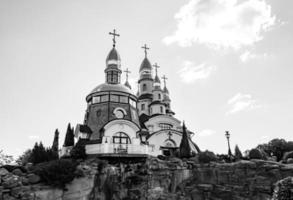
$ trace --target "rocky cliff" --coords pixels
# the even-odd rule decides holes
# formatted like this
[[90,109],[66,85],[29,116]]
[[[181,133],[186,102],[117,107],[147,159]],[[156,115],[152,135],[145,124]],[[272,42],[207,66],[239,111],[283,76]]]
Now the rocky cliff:
[[260,200],[271,199],[276,182],[288,176],[293,176],[293,164],[286,165],[275,162],[271,162],[259,160],[243,161],[232,163],[220,163],[198,164],[191,160],[170,159],[169,161],[163,161],[156,158],[149,158],[146,162],[109,164],[104,167],[99,167],[98,161],[94,159],[88,160],[79,164],[77,168],[79,172],[79,178],[76,178],[63,189],[47,186],[41,183],[37,175],[30,173],[25,173],[20,170],[9,171],[4,168],[0,168],[0,200],[13,200],[17,199],[30,200],[101,200],[123,199],[126,200],[139,199],[143,200],[168,199],[203,200],[207,199],[220,200],[239,200]]

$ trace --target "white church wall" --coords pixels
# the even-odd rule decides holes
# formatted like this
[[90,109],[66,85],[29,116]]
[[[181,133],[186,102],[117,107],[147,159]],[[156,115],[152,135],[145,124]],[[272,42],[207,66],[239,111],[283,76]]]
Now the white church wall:
[[108,143],[113,143],[113,140],[111,139],[116,133],[121,132],[122,132],[128,135],[131,141],[132,144],[133,142],[137,143],[137,141],[133,139],[136,139],[136,134],[137,130],[133,129],[134,128],[126,124],[121,123],[117,123],[112,125],[105,130],[104,136],[110,138],[110,142]]

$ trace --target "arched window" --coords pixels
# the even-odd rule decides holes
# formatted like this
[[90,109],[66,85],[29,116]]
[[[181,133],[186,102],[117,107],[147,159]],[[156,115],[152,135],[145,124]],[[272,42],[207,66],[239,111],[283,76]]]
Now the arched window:
[[141,106],[141,110],[145,110],[145,104],[142,104]]
[[147,89],[147,85],[145,84],[143,84],[142,89],[144,91],[148,90]]
[[159,101],[161,98],[161,94],[159,92],[158,97]]
[[126,133],[122,132],[117,132],[119,133],[115,133],[115,135],[113,137],[113,143],[116,144],[131,144],[131,141],[129,137]]
[[163,106],[160,106],[160,112],[163,113]]

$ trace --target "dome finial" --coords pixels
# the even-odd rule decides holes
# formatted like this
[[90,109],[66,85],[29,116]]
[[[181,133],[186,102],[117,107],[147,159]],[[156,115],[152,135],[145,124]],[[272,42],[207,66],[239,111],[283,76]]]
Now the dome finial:
[[144,49],[145,57],[147,57],[147,50],[151,49],[148,47],[147,46],[145,43],[144,46],[140,47]]
[[126,74],[126,80],[124,85],[131,89],[131,87],[128,81],[128,74],[132,72],[131,71],[130,72],[128,68],[124,71]]
[[166,88],[166,80],[168,79],[164,74],[162,78],[164,81],[164,88]]
[[110,35],[113,35],[113,40],[112,38],[113,42],[113,47],[115,47],[116,43],[115,37],[117,36],[118,37],[121,35],[116,33],[116,29],[114,29],[113,32],[109,32]]
[[158,68],[159,68],[161,67],[157,65],[159,64],[155,63],[153,66],[155,69],[156,75],[156,77],[158,73],[157,72]]

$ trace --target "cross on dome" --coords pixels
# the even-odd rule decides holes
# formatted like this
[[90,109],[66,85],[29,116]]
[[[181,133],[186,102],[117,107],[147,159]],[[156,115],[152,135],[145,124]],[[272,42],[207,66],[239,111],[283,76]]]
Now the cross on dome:
[[116,29],[113,29],[113,32],[109,32],[110,35],[113,35],[113,40],[112,38],[113,42],[113,47],[115,47],[116,43],[115,37],[117,36],[118,37],[121,35],[116,33]]
[[168,79],[164,74],[162,78],[164,81],[164,87],[166,87],[166,80]]
[[155,68],[156,76],[157,74],[158,67],[159,68],[161,67],[156,63],[152,66]]
[[126,74],[126,81],[128,81],[128,74],[132,72],[128,70],[130,69],[126,68],[126,70],[124,71]]
[[147,50],[151,49],[148,47],[147,46],[145,43],[144,46],[140,47],[144,49],[145,57],[147,57]]

